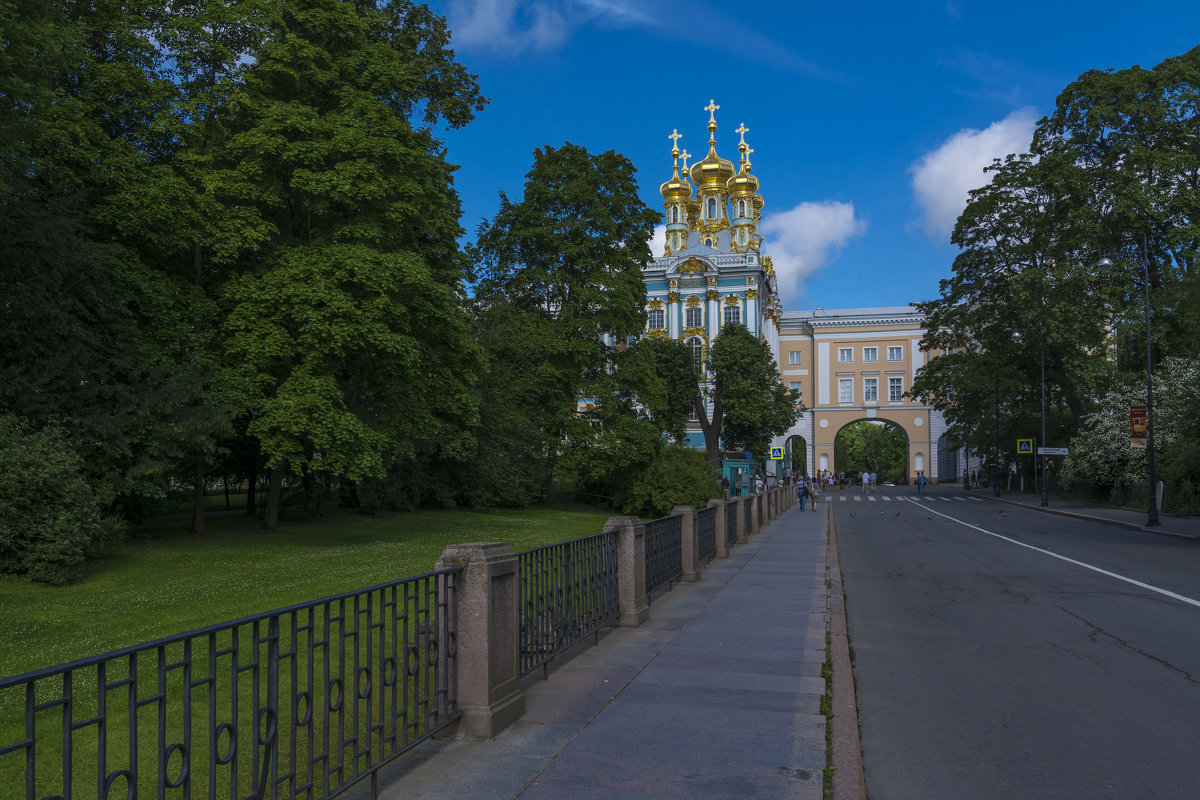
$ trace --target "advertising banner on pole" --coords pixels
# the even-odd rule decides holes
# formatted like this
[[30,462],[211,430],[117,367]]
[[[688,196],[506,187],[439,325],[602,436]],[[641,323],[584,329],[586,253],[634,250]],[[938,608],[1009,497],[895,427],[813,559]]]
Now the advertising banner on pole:
[[1130,427],[1131,447],[1136,448],[1145,449],[1147,445],[1147,411],[1146,406],[1138,405],[1130,407]]

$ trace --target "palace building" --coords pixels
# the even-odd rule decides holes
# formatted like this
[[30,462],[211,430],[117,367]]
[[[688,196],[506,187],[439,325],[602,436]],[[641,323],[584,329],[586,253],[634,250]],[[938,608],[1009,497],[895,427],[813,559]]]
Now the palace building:
[[[678,130],[672,131],[673,176],[661,185],[666,232],[663,253],[644,269],[647,292],[647,335],[676,338],[690,346],[701,364],[723,323],[740,323],[771,345],[785,384],[799,391],[806,410],[792,430],[772,443],[784,449],[784,460],[767,463],[779,476],[793,464],[809,473],[846,468],[835,463],[834,445],[838,431],[847,425],[863,419],[894,425],[908,440],[908,475],[923,471],[930,480],[952,480],[958,475],[958,455],[943,439],[945,424],[940,412],[904,397],[927,356],[918,347],[924,331],[921,315],[911,307],[783,312],[768,244],[758,232],[764,202],[758,179],[752,172],[746,125],[738,125],[737,164],[718,156],[715,113],[720,107],[710,100],[707,155],[689,166],[687,150],[680,151]],[[698,420],[689,425],[688,438],[693,447],[705,447]]]

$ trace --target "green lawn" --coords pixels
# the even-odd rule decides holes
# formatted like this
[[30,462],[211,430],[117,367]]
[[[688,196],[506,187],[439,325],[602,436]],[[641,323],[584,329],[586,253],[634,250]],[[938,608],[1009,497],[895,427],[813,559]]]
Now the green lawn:
[[0,628],[0,676],[14,675],[256,613],[431,571],[445,545],[464,542],[504,541],[516,551],[600,533],[609,514],[583,505],[484,512],[456,510],[367,516],[332,508],[317,519],[297,513],[285,517],[277,534],[263,531],[259,521],[241,516],[208,516],[206,537],[190,535],[187,521],[171,521],[131,532],[129,539],[91,563],[81,581],[68,587],[48,587],[0,577],[0,604],[7,624]]

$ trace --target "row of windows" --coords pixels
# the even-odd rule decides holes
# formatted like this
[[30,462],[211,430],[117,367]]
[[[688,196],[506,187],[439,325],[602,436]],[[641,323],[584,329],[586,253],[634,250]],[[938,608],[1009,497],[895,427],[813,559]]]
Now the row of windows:
[[[838,382],[838,400],[840,404],[852,404],[854,401],[853,378],[841,378]],[[902,402],[904,391],[902,377],[888,377],[888,401],[893,403]],[[879,378],[869,377],[863,379],[863,402],[878,402]]]
[[[878,361],[878,347],[862,347],[862,362],[874,362]],[[887,361],[899,361],[903,360],[903,346],[889,346],[887,349]],[[849,363],[854,361],[853,347],[838,348],[838,359],[839,363]]]
[[[879,358],[878,347],[862,347],[862,362],[877,362]],[[903,346],[887,346],[887,361],[903,361]],[[838,348],[838,363],[852,363],[854,359],[853,347]],[[802,351],[788,351],[788,365],[802,365]]]
[[[648,314],[648,329],[655,330],[666,330],[665,309],[649,309]],[[685,328],[701,327],[703,323],[703,309],[699,307],[690,307],[685,309]],[[740,324],[740,306],[723,306],[723,324]]]

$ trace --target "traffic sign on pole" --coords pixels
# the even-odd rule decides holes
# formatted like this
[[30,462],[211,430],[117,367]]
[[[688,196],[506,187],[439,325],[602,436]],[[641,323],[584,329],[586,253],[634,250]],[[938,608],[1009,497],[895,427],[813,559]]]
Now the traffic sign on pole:
[[1070,449],[1063,447],[1039,447],[1037,451],[1039,455],[1067,455]]
[[1017,454],[1033,454],[1034,450],[1033,445],[1033,438],[1028,439],[1017,439]]

